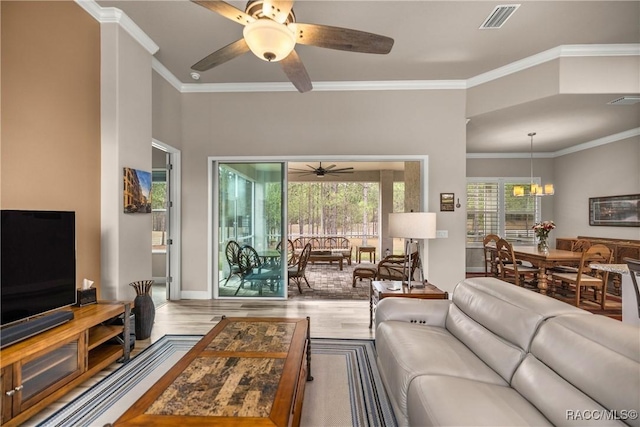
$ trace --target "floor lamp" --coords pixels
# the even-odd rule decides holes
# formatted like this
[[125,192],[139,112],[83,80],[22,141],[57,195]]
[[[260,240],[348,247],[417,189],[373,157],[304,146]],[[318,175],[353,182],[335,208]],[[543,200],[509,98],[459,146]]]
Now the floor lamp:
[[[411,212],[407,213],[393,213],[389,214],[389,237],[405,238],[405,255],[408,256],[408,262],[403,267],[403,275],[408,278],[408,282],[409,287],[416,286],[411,284],[413,279],[411,269],[412,264],[411,255],[411,251],[414,239],[431,239],[436,238],[436,214],[429,212]],[[424,283],[423,271],[420,265],[421,279],[418,286],[423,287]],[[424,261],[420,257],[420,245],[418,241],[417,248],[419,260]]]

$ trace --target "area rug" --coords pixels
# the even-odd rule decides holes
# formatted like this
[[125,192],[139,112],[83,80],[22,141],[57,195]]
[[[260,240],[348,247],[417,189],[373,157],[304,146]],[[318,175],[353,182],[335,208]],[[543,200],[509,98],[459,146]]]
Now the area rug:
[[[373,340],[348,340],[313,338],[311,342],[311,369],[314,381],[306,383],[301,426],[396,426],[396,422],[375,362],[375,348]],[[166,335],[121,367],[40,423],[39,426],[74,426],[102,426],[114,421],[200,340],[202,336]]]

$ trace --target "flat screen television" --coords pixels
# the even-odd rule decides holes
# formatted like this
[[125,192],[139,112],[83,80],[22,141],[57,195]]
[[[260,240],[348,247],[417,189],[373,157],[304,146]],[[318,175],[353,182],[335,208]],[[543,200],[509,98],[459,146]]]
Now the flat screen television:
[[76,300],[76,252],[75,229],[75,212],[51,211],[2,210],[0,226],[0,306],[2,326],[18,322],[60,308],[75,304]]

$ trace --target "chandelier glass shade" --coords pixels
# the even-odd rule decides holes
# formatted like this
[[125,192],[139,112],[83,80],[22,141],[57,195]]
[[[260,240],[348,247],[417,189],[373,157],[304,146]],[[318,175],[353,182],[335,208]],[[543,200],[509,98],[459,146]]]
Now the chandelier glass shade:
[[250,49],[258,58],[271,62],[277,62],[287,57],[295,47],[295,33],[289,29],[287,25],[279,23],[267,18],[262,18],[250,23],[244,27],[243,34],[245,40]]
[[530,137],[530,141],[531,146],[530,150],[530,164],[531,174],[530,183],[528,186],[524,185],[517,185],[513,187],[513,194],[515,197],[534,196],[543,196],[554,195],[555,192],[553,184],[550,183],[542,185],[537,185],[539,184],[533,182],[533,137],[537,134],[534,132],[532,132],[527,135]]

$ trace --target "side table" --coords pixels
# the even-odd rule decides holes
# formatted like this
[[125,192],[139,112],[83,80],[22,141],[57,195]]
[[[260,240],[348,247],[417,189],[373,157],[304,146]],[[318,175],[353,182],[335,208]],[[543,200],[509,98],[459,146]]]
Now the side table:
[[376,247],[374,246],[359,246],[357,252],[357,262],[361,264],[361,259],[362,253],[368,253],[369,255],[369,261],[375,264],[376,262]]
[[414,287],[410,288],[405,284],[403,285],[401,281],[371,281],[370,292],[370,319],[369,328],[372,328],[375,308],[380,300],[389,297],[399,297],[423,299],[448,299],[448,292],[441,290],[432,284],[425,281],[424,287],[418,288]]

